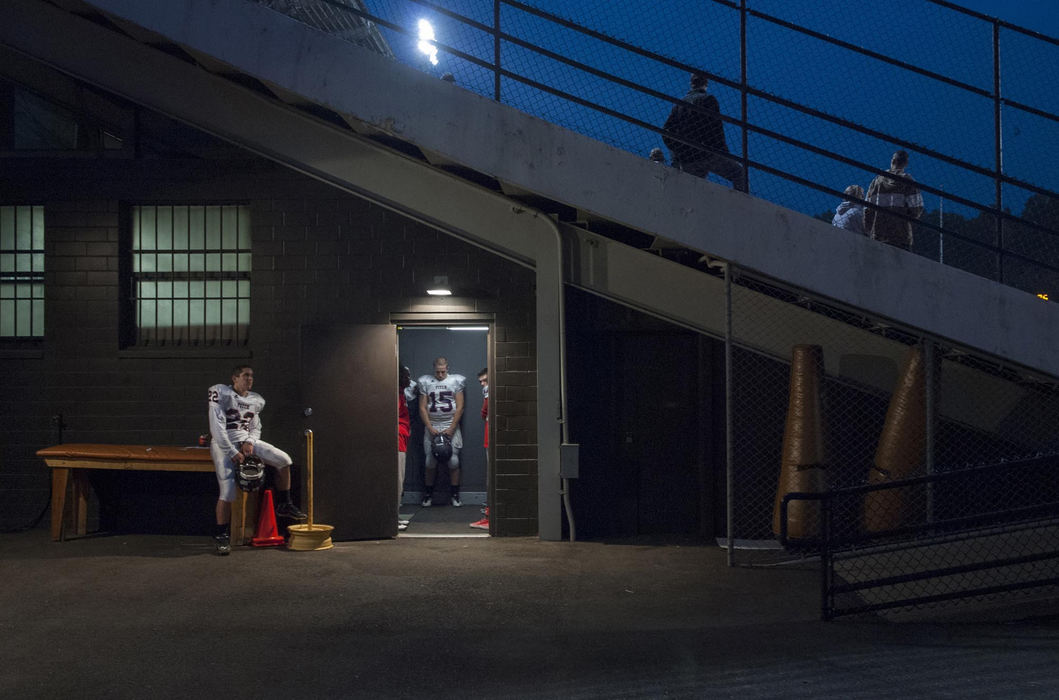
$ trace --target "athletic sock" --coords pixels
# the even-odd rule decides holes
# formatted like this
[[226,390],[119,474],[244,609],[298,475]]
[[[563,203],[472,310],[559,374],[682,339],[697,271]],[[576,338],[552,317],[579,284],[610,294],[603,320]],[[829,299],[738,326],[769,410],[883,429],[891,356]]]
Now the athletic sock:
[[282,491],[278,490],[276,492],[276,499],[278,504],[292,504],[290,489]]
[[214,534],[216,537],[229,536],[229,524],[216,524]]

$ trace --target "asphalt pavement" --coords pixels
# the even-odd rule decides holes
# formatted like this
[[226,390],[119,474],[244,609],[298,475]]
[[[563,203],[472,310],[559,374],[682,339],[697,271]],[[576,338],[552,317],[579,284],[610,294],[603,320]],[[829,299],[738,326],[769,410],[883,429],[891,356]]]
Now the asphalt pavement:
[[699,542],[543,542],[534,538],[414,539],[338,543],[331,551],[307,552],[239,547],[228,557],[215,556],[208,537],[105,535],[55,543],[40,529],[0,537],[0,698],[780,698],[938,698],[1059,698],[1059,618],[1019,611],[1000,617],[892,622],[873,618],[820,622],[817,573],[811,564],[765,568],[728,568],[724,549]]

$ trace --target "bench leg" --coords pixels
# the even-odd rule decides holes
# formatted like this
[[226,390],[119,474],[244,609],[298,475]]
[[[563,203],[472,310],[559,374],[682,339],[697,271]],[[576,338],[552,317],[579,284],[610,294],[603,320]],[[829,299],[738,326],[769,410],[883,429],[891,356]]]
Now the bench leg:
[[240,515],[240,522],[235,541],[241,545],[246,544],[249,539],[246,532],[246,515],[248,496],[247,492],[239,491],[238,503]]
[[262,492],[258,491],[249,493],[240,490],[236,500],[232,505],[231,532],[231,540],[234,545],[245,545],[250,543],[256,532],[258,521],[260,500]]
[[70,525],[77,536],[83,536],[87,534],[87,522],[88,500],[90,481],[87,474],[84,470],[73,470],[72,479],[72,509]]
[[70,469],[54,467],[52,472],[51,517],[51,537],[54,542],[62,540],[63,530],[66,493]]
[[[53,467],[52,473],[51,516],[51,537],[53,541],[62,541],[70,531],[77,536],[84,536],[87,531],[88,494],[90,486],[89,479],[83,470],[58,467]],[[70,499],[67,498],[67,490],[71,490]]]

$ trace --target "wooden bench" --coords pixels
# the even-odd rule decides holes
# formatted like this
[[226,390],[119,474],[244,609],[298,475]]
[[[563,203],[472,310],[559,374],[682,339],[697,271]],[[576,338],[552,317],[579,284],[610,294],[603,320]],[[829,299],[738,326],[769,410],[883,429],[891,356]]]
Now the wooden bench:
[[[51,524],[51,536],[54,542],[62,540],[68,531],[79,536],[86,535],[89,482],[86,469],[153,471],[215,472],[208,447],[157,446],[69,443],[43,448],[36,453],[52,471]],[[233,505],[232,544],[246,544],[253,535],[257,519],[258,493],[249,499],[244,491],[239,491],[238,499]],[[203,513],[203,517],[212,519],[212,514]]]

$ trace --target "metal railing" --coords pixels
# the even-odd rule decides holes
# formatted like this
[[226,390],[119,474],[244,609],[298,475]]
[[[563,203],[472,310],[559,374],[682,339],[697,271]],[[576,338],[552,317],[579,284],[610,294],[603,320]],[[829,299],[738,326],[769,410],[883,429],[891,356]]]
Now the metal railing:
[[[909,13],[871,15],[875,10],[829,1],[796,8],[771,0],[704,0],[698,3],[623,4],[594,0],[576,4],[576,16],[559,16],[537,0],[494,0],[490,3],[432,2],[419,0],[281,0],[294,17],[318,6],[344,13],[383,36],[398,59],[436,73],[451,73],[458,85],[609,144],[644,156],[660,143],[666,114],[681,100],[690,71],[706,72],[720,101],[734,156],[742,161],[751,194],[827,220],[848,183],[862,184],[885,171],[891,151],[900,148],[912,154],[910,167],[929,206],[916,225],[914,252],[1033,293],[1059,294],[1059,177],[1051,166],[1059,159],[1059,98],[1039,88],[1059,67],[1059,41],[939,0],[924,0]],[[433,45],[443,61],[434,66],[418,50],[417,20],[425,16],[438,26]]]
[[[786,547],[819,554],[821,578],[821,613],[824,620],[842,616],[920,608],[969,599],[996,600],[1007,594],[1059,585],[1059,488],[1054,477],[1059,465],[1059,456],[1051,455],[816,493],[787,493],[780,503],[781,542]],[[799,537],[790,537],[789,520],[794,512]]]

